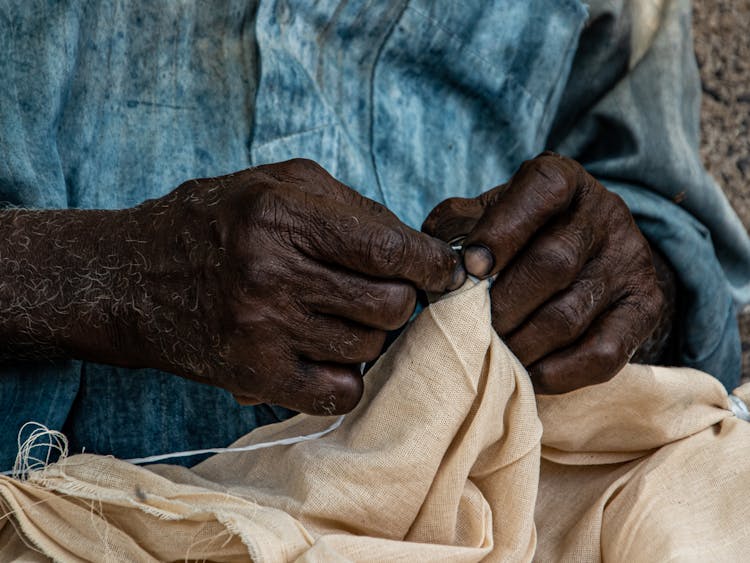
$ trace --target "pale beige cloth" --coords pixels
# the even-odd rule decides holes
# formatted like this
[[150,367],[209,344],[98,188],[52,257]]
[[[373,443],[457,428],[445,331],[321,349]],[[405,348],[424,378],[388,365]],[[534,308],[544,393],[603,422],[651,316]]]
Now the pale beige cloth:
[[[44,560],[30,548],[62,561],[244,560],[267,561],[459,561],[498,560],[741,561],[749,558],[750,424],[733,417],[725,391],[715,379],[693,370],[629,366],[610,382],[560,396],[534,397],[526,372],[491,329],[487,285],[468,285],[423,312],[367,375],[365,397],[337,430],[317,440],[252,452],[219,454],[191,469],[164,465],[146,469],[104,456],[78,455],[33,474],[27,482],[0,478],[0,507],[7,517],[0,521],[0,560]],[[330,425],[333,419],[302,416],[255,431],[238,442],[243,445],[318,432]]]

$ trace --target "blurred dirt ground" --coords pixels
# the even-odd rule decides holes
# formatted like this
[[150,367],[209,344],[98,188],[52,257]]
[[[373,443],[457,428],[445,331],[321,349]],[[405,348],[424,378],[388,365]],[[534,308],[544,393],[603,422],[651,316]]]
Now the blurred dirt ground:
[[[695,40],[695,49],[703,84],[703,97],[701,122],[702,134],[702,156],[708,169],[722,186],[746,227],[750,229],[750,0],[693,0],[693,25]],[[740,328],[742,335],[743,363],[743,378],[750,378],[750,310],[740,314]]]

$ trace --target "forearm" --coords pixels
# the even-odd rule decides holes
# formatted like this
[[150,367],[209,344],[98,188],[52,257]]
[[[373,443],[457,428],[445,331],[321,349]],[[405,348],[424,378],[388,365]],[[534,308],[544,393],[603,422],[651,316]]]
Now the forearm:
[[196,190],[187,198],[178,191],[158,200],[149,200],[134,208],[116,211],[96,210],[8,210],[0,213],[0,360],[73,358],[134,368],[148,367],[196,378],[216,368],[222,362],[217,337],[224,319],[217,306],[217,286],[222,252],[214,220],[210,219]]
[[117,243],[116,237],[126,232],[127,212],[94,210],[19,210],[0,211],[0,357],[5,360],[101,356],[104,360],[117,346],[112,317],[124,314],[133,295],[133,285],[139,281],[137,254],[125,251],[130,247],[126,239]]

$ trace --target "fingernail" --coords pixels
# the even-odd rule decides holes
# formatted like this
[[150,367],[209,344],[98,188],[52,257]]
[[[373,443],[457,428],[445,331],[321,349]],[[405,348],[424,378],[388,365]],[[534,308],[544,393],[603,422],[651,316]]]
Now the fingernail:
[[479,278],[483,278],[490,273],[494,265],[494,258],[490,250],[486,247],[482,245],[471,245],[464,250],[464,262],[467,272]]
[[463,265],[459,263],[454,271],[452,278],[451,284],[448,288],[449,292],[457,289],[463,285],[466,279],[466,271]]

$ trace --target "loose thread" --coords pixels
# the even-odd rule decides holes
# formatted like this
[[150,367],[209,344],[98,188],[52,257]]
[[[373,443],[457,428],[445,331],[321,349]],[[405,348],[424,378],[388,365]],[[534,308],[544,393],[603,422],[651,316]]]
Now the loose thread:
[[317,439],[326,435],[340,427],[344,420],[345,416],[341,414],[332,425],[321,431],[312,434],[295,437],[280,439],[275,441],[260,443],[246,446],[232,447],[214,448],[177,452],[123,460],[136,465],[161,461],[168,459],[204,454],[210,454],[246,452],[282,445],[288,445]]
[[[50,464],[50,457],[53,451],[59,451],[59,460],[63,460],[69,455],[67,438],[61,431],[51,430],[42,424],[35,422],[27,422],[21,427],[18,437],[18,444],[19,450],[12,470],[0,472],[3,475],[9,475],[16,479],[22,479],[30,472],[43,469]],[[321,431],[307,435],[287,438],[245,446],[213,448],[176,452],[122,460],[129,463],[137,465],[190,456],[205,454],[234,453],[253,451],[276,446],[293,444],[318,439],[332,432],[341,426],[346,415],[341,415],[327,428]],[[44,459],[38,458],[31,455],[32,449],[41,447],[46,448],[46,455]],[[27,439],[21,442],[22,436],[26,427],[35,427]],[[47,438],[46,442],[36,443],[43,438]]]
[[[62,432],[51,430],[44,425],[36,422],[31,421],[24,424],[19,431],[17,440],[18,446],[18,452],[12,470],[1,472],[5,475],[10,475],[14,478],[21,479],[32,471],[44,469],[50,464],[50,457],[54,451],[59,452],[59,460],[68,457],[68,439]],[[31,451],[37,448],[45,448],[44,459],[33,456]],[[27,428],[34,428],[26,439],[22,443],[22,438]],[[40,442],[45,437],[46,441]]]

